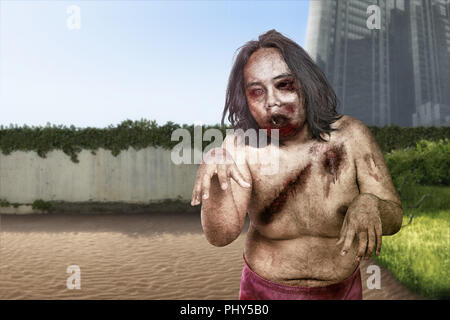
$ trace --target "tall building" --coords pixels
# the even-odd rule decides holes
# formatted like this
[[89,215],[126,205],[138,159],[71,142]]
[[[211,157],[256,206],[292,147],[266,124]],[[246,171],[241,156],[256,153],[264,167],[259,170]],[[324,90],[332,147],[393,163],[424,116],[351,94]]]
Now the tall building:
[[381,126],[395,124],[402,126],[421,125],[450,125],[450,2],[446,0],[311,0],[306,41],[306,50],[322,69],[334,88],[341,103],[340,112],[356,117],[369,125]]

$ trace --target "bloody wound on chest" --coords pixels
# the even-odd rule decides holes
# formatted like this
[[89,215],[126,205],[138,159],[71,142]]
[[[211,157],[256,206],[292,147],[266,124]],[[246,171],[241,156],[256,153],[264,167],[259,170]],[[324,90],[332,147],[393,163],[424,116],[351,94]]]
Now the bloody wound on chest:
[[283,207],[288,200],[289,194],[294,195],[298,192],[301,192],[304,188],[310,175],[311,171],[311,162],[297,174],[294,178],[290,180],[286,183],[281,191],[271,203],[262,212],[260,216],[261,221],[267,224],[271,222],[275,214],[281,211]]
[[343,166],[346,159],[346,153],[344,147],[344,143],[339,145],[335,145],[331,146],[328,150],[324,152],[322,156],[321,161],[325,176],[327,177],[327,181],[324,186],[325,196],[328,197],[331,184],[331,182],[335,183],[338,178]]
[[322,161],[325,171],[333,176],[333,181],[334,183],[337,179],[339,170],[344,159],[345,153],[343,144],[342,144],[338,146],[333,146],[328,150],[325,152]]

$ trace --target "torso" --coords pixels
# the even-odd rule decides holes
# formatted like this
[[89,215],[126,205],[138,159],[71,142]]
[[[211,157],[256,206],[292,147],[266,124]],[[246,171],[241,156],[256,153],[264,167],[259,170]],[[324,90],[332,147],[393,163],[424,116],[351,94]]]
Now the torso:
[[[257,274],[271,281],[292,285],[309,286],[322,286],[342,281],[353,273],[358,264],[355,259],[356,243],[345,257],[340,256],[341,246],[336,245],[347,208],[359,191],[357,183],[352,148],[347,137],[345,117],[332,126],[342,130],[332,132],[326,143],[313,140],[300,144],[279,147],[279,171],[275,174],[270,174],[259,164],[248,161],[249,168],[252,176],[253,190],[248,210],[250,221],[244,252],[248,264]],[[249,147],[248,154],[258,154],[260,159],[271,159],[270,147],[258,149]]]

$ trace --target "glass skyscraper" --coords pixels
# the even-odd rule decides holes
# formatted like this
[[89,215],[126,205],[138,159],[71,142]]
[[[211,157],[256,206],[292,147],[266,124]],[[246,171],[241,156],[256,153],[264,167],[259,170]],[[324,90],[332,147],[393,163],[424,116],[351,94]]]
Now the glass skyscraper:
[[[446,0],[311,0],[306,41],[306,50],[322,69],[333,86],[341,103],[340,112],[356,117],[368,125],[381,126],[395,124],[402,126],[421,125],[450,125],[450,2]],[[369,17],[377,19],[380,24],[369,30],[368,21]]]

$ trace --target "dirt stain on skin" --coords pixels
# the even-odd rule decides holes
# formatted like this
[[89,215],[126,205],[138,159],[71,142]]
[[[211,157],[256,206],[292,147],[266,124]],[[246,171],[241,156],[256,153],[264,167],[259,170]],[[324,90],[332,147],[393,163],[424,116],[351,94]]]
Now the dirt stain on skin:
[[274,216],[279,212],[280,212],[286,203],[290,195],[293,196],[297,193],[302,191],[305,187],[309,177],[311,173],[311,163],[306,166],[292,179],[287,182],[281,191],[269,205],[265,207],[260,216],[261,222],[267,224],[273,221]]
[[327,181],[325,184],[325,190],[324,190],[326,197],[328,197],[330,189],[331,184],[333,181],[333,185],[337,181],[340,174],[344,165],[346,158],[346,154],[343,143],[339,145],[332,146],[326,151],[322,154],[321,162],[323,170],[323,175],[327,177]]
[[[373,178],[378,182],[379,181],[379,177],[378,176],[374,171],[374,167],[378,167],[377,166],[374,159],[373,154],[367,154],[365,155],[364,156],[364,161],[366,162],[368,169],[369,175]],[[373,167],[372,165],[373,163]]]

